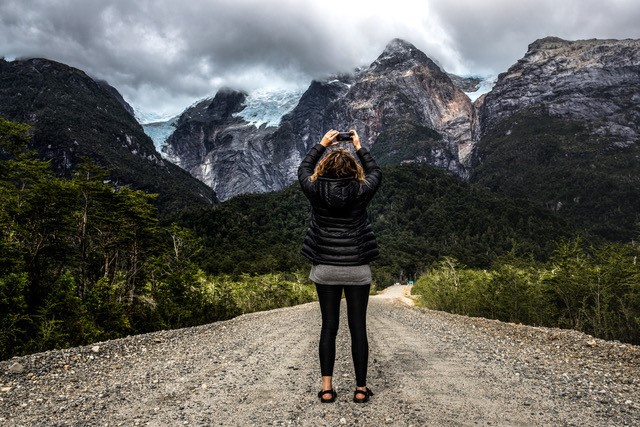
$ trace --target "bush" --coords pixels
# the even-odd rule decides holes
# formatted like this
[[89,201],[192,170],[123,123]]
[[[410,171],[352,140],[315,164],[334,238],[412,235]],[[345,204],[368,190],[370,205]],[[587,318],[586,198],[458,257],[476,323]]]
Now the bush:
[[490,271],[468,269],[452,258],[445,257],[430,270],[419,278],[412,292],[419,295],[420,304],[429,308],[465,315],[486,317],[511,322],[576,329],[604,339],[615,339],[636,344],[640,342],[640,268],[637,261],[640,250],[631,244],[608,244],[598,247],[586,247],[580,238],[558,243],[551,259],[543,265],[529,259],[507,257],[497,258]]
[[28,288],[28,278],[26,273],[19,274],[10,274],[0,278],[0,359],[8,358],[12,355],[21,347],[23,338],[31,328],[32,323],[28,315],[25,295]]

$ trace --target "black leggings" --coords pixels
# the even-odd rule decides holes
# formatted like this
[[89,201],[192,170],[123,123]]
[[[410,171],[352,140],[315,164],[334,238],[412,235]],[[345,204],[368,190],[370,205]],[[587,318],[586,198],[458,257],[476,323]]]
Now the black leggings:
[[336,350],[335,345],[339,322],[340,304],[343,288],[346,297],[348,322],[351,335],[352,344],[351,349],[356,378],[356,386],[362,387],[366,386],[366,379],[368,359],[368,343],[366,331],[366,313],[370,288],[370,284],[364,285],[325,285],[315,283],[322,315],[322,326],[319,345],[320,364],[322,376],[333,376],[333,372]]

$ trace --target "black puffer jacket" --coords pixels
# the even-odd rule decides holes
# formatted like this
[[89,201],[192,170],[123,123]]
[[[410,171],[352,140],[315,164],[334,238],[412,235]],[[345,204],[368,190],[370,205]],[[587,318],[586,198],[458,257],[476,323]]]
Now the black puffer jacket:
[[313,174],[316,165],[326,149],[320,143],[313,147],[302,161],[298,171],[298,178],[304,192],[312,206],[311,218],[301,251],[306,258],[317,264],[342,265],[363,265],[379,257],[378,245],[367,215],[366,208],[381,183],[381,170],[366,148],[362,147],[356,152],[365,172],[366,180],[362,184],[353,177],[347,178],[333,178],[319,177],[312,183],[308,178]]

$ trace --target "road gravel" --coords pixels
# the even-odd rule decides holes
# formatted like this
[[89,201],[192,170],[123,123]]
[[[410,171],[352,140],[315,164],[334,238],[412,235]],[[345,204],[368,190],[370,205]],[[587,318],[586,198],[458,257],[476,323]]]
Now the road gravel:
[[640,425],[640,349],[636,346],[597,339],[575,331],[533,327],[449,314],[411,306],[406,287],[395,286],[369,299],[368,321],[369,353],[368,385],[375,394],[365,405],[352,402],[355,385],[344,299],[342,303],[334,378],[338,397],[335,403],[321,404],[316,394],[321,387],[318,347],[321,319],[318,302],[239,316],[233,319],[190,328],[150,333],[85,346],[18,357],[0,362],[0,426],[360,426],[607,426]]

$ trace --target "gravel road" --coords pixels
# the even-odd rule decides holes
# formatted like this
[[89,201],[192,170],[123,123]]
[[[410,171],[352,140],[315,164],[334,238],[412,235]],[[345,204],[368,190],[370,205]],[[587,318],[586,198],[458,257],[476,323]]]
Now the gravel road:
[[411,307],[399,286],[391,288],[384,294],[370,297],[367,328],[370,347],[368,385],[375,394],[367,404],[352,403],[354,380],[344,299],[342,305],[334,383],[339,396],[334,404],[321,404],[316,396],[321,384],[317,349],[321,319],[317,302],[252,314],[197,327],[146,334],[65,350],[50,351],[0,362],[0,425],[5,426],[265,426],[338,426],[342,425],[393,426],[470,426],[485,425],[532,426],[544,425],[595,426],[640,425],[640,347],[596,339],[574,331],[529,327]]

